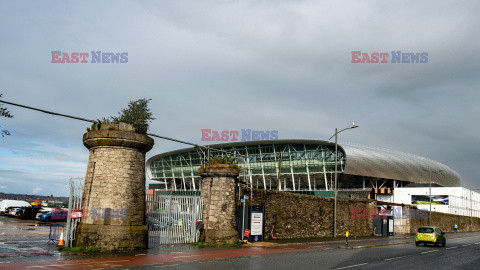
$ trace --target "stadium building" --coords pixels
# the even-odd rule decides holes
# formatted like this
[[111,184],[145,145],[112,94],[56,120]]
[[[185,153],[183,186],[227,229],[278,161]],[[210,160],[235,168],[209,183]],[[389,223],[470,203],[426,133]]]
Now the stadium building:
[[[209,145],[209,151],[203,151],[194,147],[169,152],[153,156],[147,162],[147,172],[150,179],[159,181],[160,187],[166,190],[199,190],[201,178],[198,173],[199,166],[204,163],[207,156],[216,155],[224,156],[230,153],[237,155],[237,160],[242,169],[240,179],[253,187],[264,189],[277,189],[280,184],[280,190],[296,192],[309,191],[328,191],[334,189],[335,159],[335,143],[317,140],[276,140],[274,141],[257,141],[237,142]],[[388,190],[401,187],[424,187],[430,185],[437,187],[459,187],[462,181],[458,174],[447,166],[435,161],[415,155],[384,149],[345,144],[339,144],[337,162],[338,190]]]

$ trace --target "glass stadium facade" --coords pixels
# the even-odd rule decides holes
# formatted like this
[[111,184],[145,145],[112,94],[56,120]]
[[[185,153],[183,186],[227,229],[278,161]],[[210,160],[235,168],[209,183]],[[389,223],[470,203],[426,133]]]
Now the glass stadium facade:
[[[188,148],[161,154],[151,157],[147,162],[147,172],[150,179],[160,181],[165,190],[199,190],[201,177],[198,173],[198,168],[204,163],[207,156],[224,156],[233,153],[237,155],[237,161],[242,170],[240,179],[257,188],[270,189],[277,189],[279,184],[281,190],[292,191],[302,191],[331,190],[334,184],[335,162],[335,144],[330,142],[313,140],[279,140],[275,141],[261,141],[239,142],[210,145],[208,153],[201,151],[197,148]],[[417,156],[400,152],[345,145],[339,146],[337,162],[338,184],[339,189],[357,189],[422,185],[431,181],[435,186],[459,186],[461,181],[459,176],[452,170],[441,163]]]

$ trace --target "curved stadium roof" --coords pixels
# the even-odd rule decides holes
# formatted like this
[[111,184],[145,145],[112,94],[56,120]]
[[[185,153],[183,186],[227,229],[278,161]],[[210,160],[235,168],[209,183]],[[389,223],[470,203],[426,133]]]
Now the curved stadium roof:
[[344,172],[346,174],[366,176],[406,181],[417,183],[428,183],[431,181],[440,185],[452,187],[460,186],[461,182],[460,176],[454,171],[444,164],[422,157],[397,151],[382,149],[377,149],[359,146],[347,145],[342,145],[346,155],[346,164]]
[[[435,183],[441,186],[453,187],[460,186],[461,182],[460,176],[454,171],[447,166],[438,162],[422,157],[415,155],[397,151],[344,144],[339,144],[339,159],[342,159],[344,152],[345,158],[345,165],[343,174],[404,181],[416,183]],[[334,147],[334,143],[326,141],[316,140],[276,140],[274,141],[259,141],[235,142],[209,145],[210,148],[223,149],[228,150],[233,148],[238,149],[245,147],[248,148],[253,148],[257,146],[276,145],[305,145],[306,152],[317,146]],[[197,152],[198,149],[192,147],[155,155],[147,160],[147,170],[151,179],[155,179],[151,173],[151,165],[155,160],[184,153],[193,152]]]

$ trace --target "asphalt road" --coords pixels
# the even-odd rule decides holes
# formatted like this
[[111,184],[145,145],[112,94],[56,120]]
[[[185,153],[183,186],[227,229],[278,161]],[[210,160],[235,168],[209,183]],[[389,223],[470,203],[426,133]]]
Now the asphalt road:
[[45,258],[51,258],[59,255],[55,245],[48,245],[49,228],[49,224],[37,221],[29,220],[23,220],[15,218],[9,218],[4,216],[0,216],[0,262],[18,261]]
[[260,245],[235,248],[220,247],[212,248],[200,248],[190,245],[174,245],[128,254],[101,254],[79,255],[61,253],[56,250],[56,246],[47,244],[49,227],[35,221],[25,221],[0,217],[0,269],[133,269],[281,269],[409,269],[413,268],[430,269],[480,269],[480,232],[470,233],[447,234],[447,247],[424,246],[416,247],[413,241],[413,236],[402,236],[382,238],[363,238],[351,239],[349,249],[345,248],[342,240],[334,242],[329,239],[323,242],[294,244],[284,239],[268,246],[268,242],[257,243]]
[[[245,257],[223,258],[204,260],[125,267],[118,267],[113,269],[244,269],[362,269],[463,269],[480,269],[480,233],[462,235],[462,238],[448,238],[447,247],[423,246],[418,247],[408,238],[409,244],[401,244],[399,240],[397,244],[376,247],[348,249],[338,248],[338,244],[322,245],[315,245],[312,247],[324,247],[325,249],[304,250],[296,252],[281,253],[249,256]],[[357,246],[362,245],[375,244],[361,241]],[[188,260],[189,253],[182,255]]]

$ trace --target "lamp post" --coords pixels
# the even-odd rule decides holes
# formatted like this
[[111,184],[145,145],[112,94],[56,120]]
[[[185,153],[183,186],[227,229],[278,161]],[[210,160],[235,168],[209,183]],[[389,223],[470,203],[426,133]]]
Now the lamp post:
[[359,127],[353,123],[351,127],[345,128],[339,131],[337,130],[339,129],[335,128],[335,134],[330,137],[329,142],[334,136],[335,138],[335,182],[334,201],[334,221],[333,236],[335,239],[336,235],[336,225],[337,205],[337,173],[338,153],[338,133],[340,133],[346,130],[351,129]]
[[[423,169],[424,171],[428,171],[429,175],[429,226],[432,226],[431,221],[431,216],[432,210],[431,212],[432,202],[432,195],[431,191],[432,177],[432,171],[430,170]],[[443,170],[439,170],[438,173],[441,173],[446,171],[442,169]]]
[[431,226],[431,203],[432,205],[431,196],[432,196],[431,193],[431,185],[432,181],[431,170],[429,173],[429,226]]

